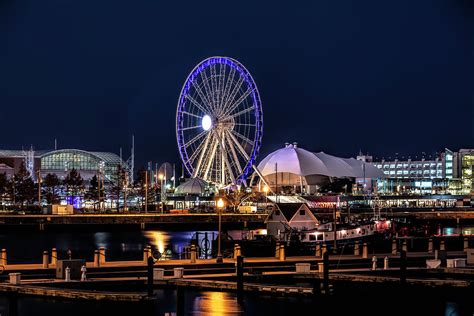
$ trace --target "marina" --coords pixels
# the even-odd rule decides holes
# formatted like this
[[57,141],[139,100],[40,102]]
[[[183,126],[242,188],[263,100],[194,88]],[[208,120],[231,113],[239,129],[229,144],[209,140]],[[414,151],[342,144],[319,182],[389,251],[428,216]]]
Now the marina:
[[354,2],[302,1],[298,3],[262,1],[162,2],[22,0],[0,4],[0,41],[6,45],[0,57],[1,142],[0,147],[0,316],[59,315],[113,316],[348,315],[474,315],[474,157],[472,105],[473,55],[474,6],[468,1]]

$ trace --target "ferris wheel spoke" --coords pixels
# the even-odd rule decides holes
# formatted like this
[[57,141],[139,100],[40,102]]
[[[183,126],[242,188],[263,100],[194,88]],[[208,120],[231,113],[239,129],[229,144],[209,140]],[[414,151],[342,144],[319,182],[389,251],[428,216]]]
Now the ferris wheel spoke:
[[248,89],[233,103],[225,113],[226,116],[233,112],[254,90],[255,89],[250,89],[250,88]]
[[236,113],[232,113],[232,114],[227,117],[229,118],[235,118],[241,115],[251,111],[255,109],[255,106],[250,106],[252,107],[247,108]]
[[215,107],[213,98],[212,97],[212,91],[209,85],[208,78],[204,69],[200,74],[203,81],[204,86],[208,99],[210,102],[210,109],[213,111]]
[[238,137],[244,141],[248,143],[252,146],[254,145],[254,142],[239,133],[236,132],[232,130],[231,133]]
[[236,71],[232,66],[231,68],[229,74],[225,83],[224,91],[222,95],[221,104],[225,104],[226,98],[228,95],[230,89],[234,80],[235,75]]
[[208,113],[212,112],[210,110],[210,108],[211,104],[209,99],[205,96],[203,91],[202,90],[197,83],[196,85],[194,80],[192,83],[192,84],[199,96],[202,101],[206,104],[206,108],[208,109]]
[[185,111],[182,111],[182,113],[187,115],[192,116],[197,118],[202,119],[202,116],[199,116],[195,114]]
[[[237,154],[233,145],[229,139],[229,137],[225,137],[228,143],[234,160],[234,164],[235,164],[239,172],[239,174],[242,174],[242,168],[240,164],[240,160],[238,158]],[[225,132],[228,133],[228,131]]]
[[[196,177],[199,173],[202,163],[203,159],[208,148],[208,146],[209,142],[212,137],[212,133],[208,133],[204,142],[202,142],[191,156],[188,161],[192,164],[196,158],[196,156],[200,153],[198,162],[194,171],[193,176]],[[192,157],[192,162],[191,160]]]
[[209,157],[205,171],[203,177],[204,181],[206,179],[209,172],[211,166],[215,158],[216,153],[218,145],[218,141],[214,136],[213,141],[213,142],[211,146],[212,150],[211,154]]
[[211,76],[210,75],[211,83],[212,95],[211,97],[213,101],[213,103],[216,107],[215,110],[218,110],[218,99],[216,98],[217,96],[217,81],[216,68],[215,64],[211,64],[210,66],[210,70]]
[[207,133],[207,131],[203,131],[201,132],[186,143],[184,144],[184,148],[187,148],[188,147],[199,139]]
[[199,125],[195,126],[187,127],[180,129],[183,131],[194,129],[202,127],[200,126],[202,125]]
[[[232,168],[230,163],[229,162],[228,157],[229,155],[226,148],[225,136],[224,135],[224,131],[222,135],[216,135],[219,139],[221,154],[222,163],[222,167],[221,174],[222,172],[222,177],[225,178],[225,170],[226,170],[225,166],[227,166],[227,170],[231,179],[234,184],[235,182],[235,177],[232,171]],[[225,179],[222,179],[223,183]]]
[[239,123],[234,123],[235,126],[241,126],[250,127],[254,127],[257,125],[253,124]]
[[237,82],[231,91],[223,106],[223,112],[226,113],[228,108],[228,106],[234,99],[241,87],[244,81],[243,77],[239,77],[238,81]]
[[190,95],[186,95],[186,98],[192,103],[199,109],[204,113],[208,113],[207,112],[204,107],[203,105],[202,105],[198,102],[192,97]]
[[225,65],[221,64],[219,64],[219,73],[217,95],[218,104],[222,104],[222,97],[224,88],[225,80],[224,82],[225,76]]
[[239,142],[231,132],[229,133],[228,133],[230,137],[236,146],[242,156],[243,157],[247,160],[251,159],[245,150]]

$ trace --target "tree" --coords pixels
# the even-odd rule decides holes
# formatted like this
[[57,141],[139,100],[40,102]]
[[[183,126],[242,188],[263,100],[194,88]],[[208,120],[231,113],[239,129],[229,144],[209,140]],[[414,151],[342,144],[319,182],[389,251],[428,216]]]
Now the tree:
[[92,202],[94,207],[94,211],[96,210],[96,206],[99,202],[99,197],[104,196],[104,190],[102,186],[100,190],[99,189],[99,185],[98,178],[95,174],[89,182],[90,184],[87,191],[86,190],[85,196],[86,200],[90,201]]
[[13,177],[10,182],[11,189],[14,196],[14,201],[21,204],[22,209],[25,204],[32,204],[35,199],[36,195],[36,187],[33,181],[30,176],[30,173],[26,169],[24,162],[22,162],[18,171]]
[[6,173],[1,173],[0,176],[0,196],[1,200],[0,203],[3,205],[5,198],[8,198],[9,188],[9,182]]
[[126,176],[126,172],[120,165],[118,166],[117,167],[116,176],[115,180],[110,187],[110,195],[112,199],[116,199],[116,203],[117,211],[120,211],[120,198],[123,190],[126,185],[127,180]]
[[81,176],[77,171],[77,170],[73,168],[70,171],[64,180],[64,185],[66,189],[66,195],[72,197],[78,197],[82,196],[82,193],[84,189],[83,180]]
[[134,187],[135,185],[135,190],[141,202],[142,208],[143,209],[144,209],[144,205],[146,189],[147,189],[146,182],[146,176],[147,170],[142,167],[138,172],[135,180]]
[[236,188],[234,188],[234,190],[225,195],[228,202],[231,207],[232,205],[233,210],[236,211],[241,202],[250,196],[251,194],[246,192],[245,190],[241,190]]
[[44,194],[46,198],[47,203],[50,204],[57,204],[60,202],[60,198],[58,193],[61,183],[57,175],[55,174],[48,173],[42,182],[44,189]]

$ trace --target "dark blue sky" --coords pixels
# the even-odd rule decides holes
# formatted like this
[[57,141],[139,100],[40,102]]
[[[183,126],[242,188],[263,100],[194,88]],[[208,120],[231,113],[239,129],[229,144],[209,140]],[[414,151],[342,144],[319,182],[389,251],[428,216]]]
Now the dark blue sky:
[[474,4],[469,0],[333,1],[164,1],[154,0],[142,1],[0,0],[0,136],[0,148],[19,148],[33,144],[37,149],[52,148],[56,137],[61,148],[71,147],[118,152],[121,145],[127,153],[132,132],[136,137],[137,161],[176,161],[175,114],[178,95],[186,76],[199,61],[213,55],[231,56],[242,62],[252,74],[260,90],[264,112],[264,139],[260,158],[288,141],[296,141],[308,149],[350,157],[361,149],[377,156],[429,153],[445,148],[474,147]]

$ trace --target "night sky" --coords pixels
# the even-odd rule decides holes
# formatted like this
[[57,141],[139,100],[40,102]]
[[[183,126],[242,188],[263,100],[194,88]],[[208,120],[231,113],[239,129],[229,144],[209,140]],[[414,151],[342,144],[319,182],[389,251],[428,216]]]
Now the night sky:
[[377,157],[429,153],[448,148],[474,147],[474,2],[469,0],[333,1],[200,1],[16,0],[0,0],[0,149],[19,149],[32,145],[37,149],[53,148],[56,137],[59,147],[118,152],[121,146],[128,155],[132,134],[135,134],[137,163],[142,165],[146,161],[178,161],[175,131],[175,115],[178,96],[185,78],[195,65],[206,57],[217,55],[233,57],[243,63],[254,77],[262,98],[264,117],[263,145],[259,159],[287,142],[298,142],[307,149],[348,157],[356,155],[361,148]]

